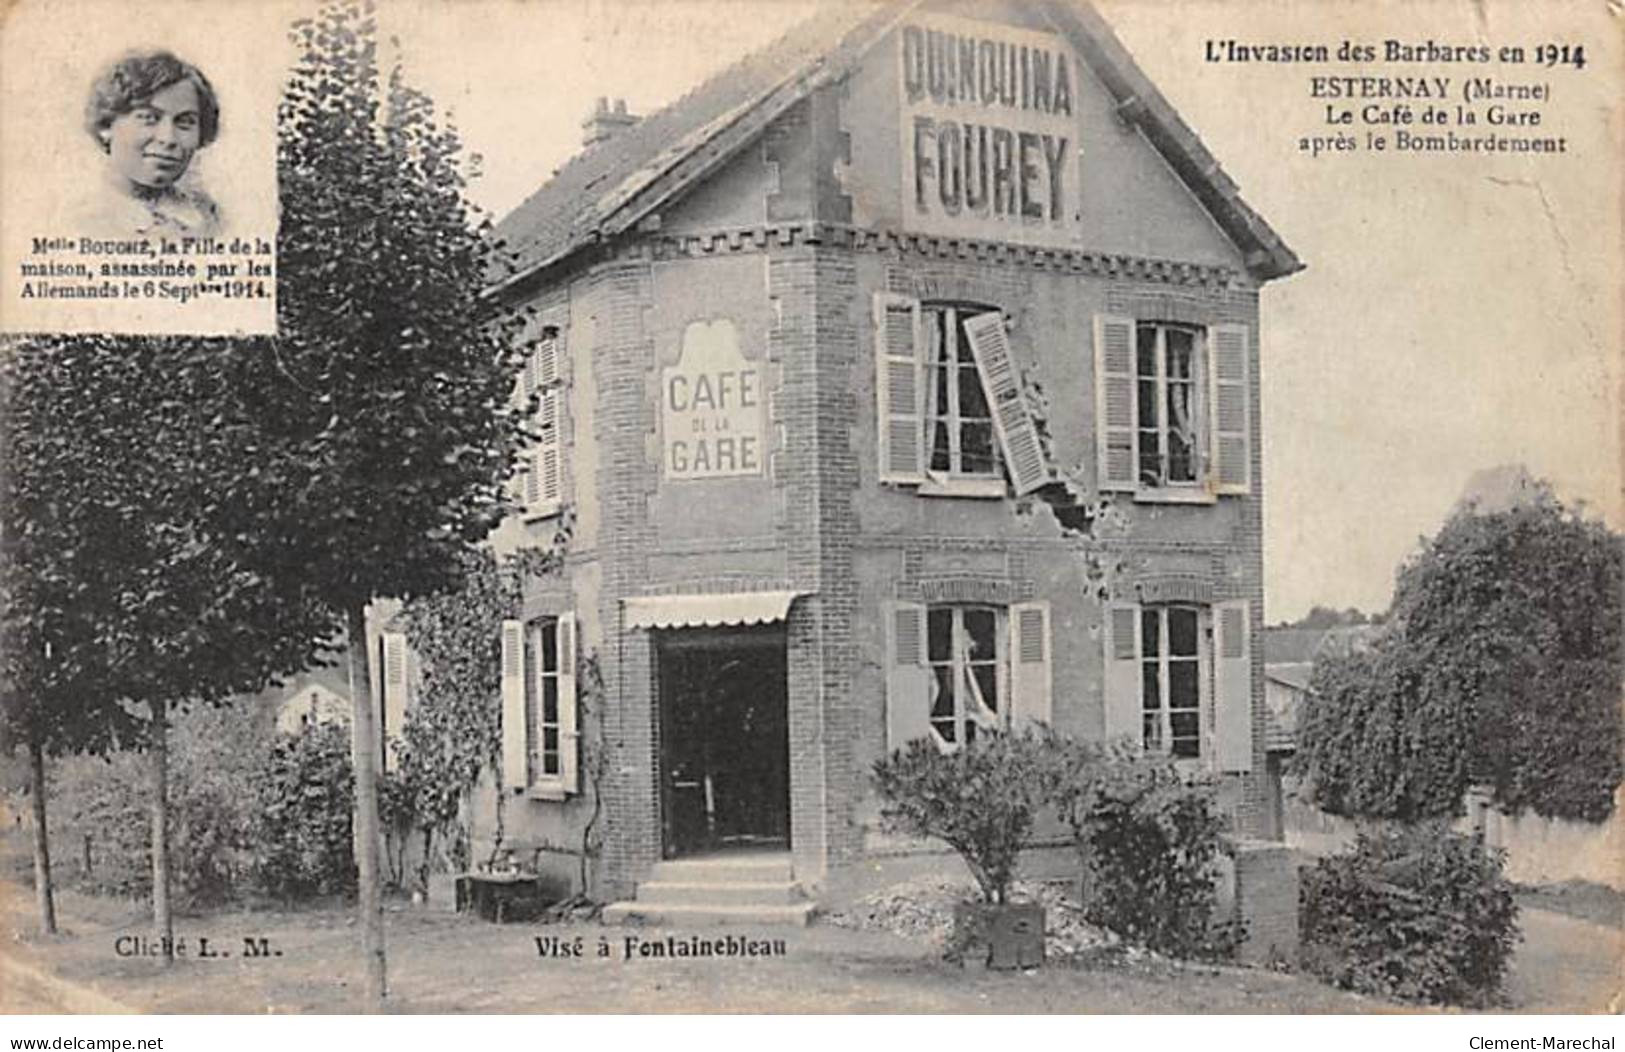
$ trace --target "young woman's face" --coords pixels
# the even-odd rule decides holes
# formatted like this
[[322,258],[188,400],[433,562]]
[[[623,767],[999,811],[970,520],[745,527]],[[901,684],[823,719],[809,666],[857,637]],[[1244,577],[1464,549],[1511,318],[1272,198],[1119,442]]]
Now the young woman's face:
[[199,98],[195,85],[187,80],[181,80],[162,89],[113,120],[107,131],[108,152],[115,171],[133,184],[159,189],[170,186],[184,174],[200,142]]

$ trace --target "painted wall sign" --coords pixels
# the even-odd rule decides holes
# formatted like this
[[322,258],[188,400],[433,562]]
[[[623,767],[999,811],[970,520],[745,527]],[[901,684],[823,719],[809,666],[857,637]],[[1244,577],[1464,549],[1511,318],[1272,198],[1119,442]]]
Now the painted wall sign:
[[684,331],[678,364],[662,370],[662,428],[664,439],[664,477],[668,480],[686,480],[762,474],[765,460],[763,413],[765,394],[760,364],[746,360],[741,353],[737,331],[731,320],[719,319],[688,324]]
[[1002,25],[941,17],[906,20],[897,33],[904,215],[909,230],[945,235],[1067,244],[1075,242],[1079,219],[1078,142],[1074,112],[1078,65],[1059,37]]

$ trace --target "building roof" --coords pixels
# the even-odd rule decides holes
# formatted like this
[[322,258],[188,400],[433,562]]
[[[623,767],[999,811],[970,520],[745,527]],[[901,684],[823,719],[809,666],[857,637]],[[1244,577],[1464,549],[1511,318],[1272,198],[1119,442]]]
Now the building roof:
[[1313,662],[1281,662],[1265,664],[1265,678],[1285,686],[1300,690],[1308,690],[1313,668]]
[[[839,80],[894,24],[920,4],[909,2],[833,4],[766,47],[739,60],[672,104],[576,156],[497,226],[516,259],[493,278],[498,289],[566,260],[585,248],[633,228],[646,216],[727,161],[788,108],[823,85]],[[1215,159],[1149,80],[1088,0],[1041,0],[1033,9],[1072,45],[1116,99],[1122,119],[1135,123],[1243,254],[1250,271],[1264,280],[1301,270],[1302,263],[1260,216],[1248,207]]]
[[1342,652],[1358,648],[1370,642],[1383,627],[1377,624],[1343,625],[1326,628],[1266,628],[1264,635],[1265,660],[1267,667],[1288,663],[1310,663],[1321,653]]

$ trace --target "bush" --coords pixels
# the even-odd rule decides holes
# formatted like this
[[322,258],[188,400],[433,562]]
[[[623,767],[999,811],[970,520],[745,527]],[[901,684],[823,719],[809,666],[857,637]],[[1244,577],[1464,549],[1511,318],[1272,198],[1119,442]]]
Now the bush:
[[1501,853],[1488,851],[1477,841],[1432,824],[1391,829],[1360,837],[1353,851],[1326,859],[1303,871],[1300,893],[1300,924],[1305,968],[1340,987],[1412,1001],[1480,1006],[1495,1000],[1518,935],[1512,885],[1503,878]]
[[255,823],[256,883],[263,892],[283,899],[352,891],[355,879],[352,825],[353,783],[349,728],[339,724],[316,724],[277,741],[266,758],[256,784],[258,817]]
[[1061,743],[1055,797],[1061,816],[1071,825],[1083,868],[1080,895],[1086,918],[1134,944],[1175,957],[1212,959],[1232,956],[1244,934],[1239,922],[1215,921],[1216,887],[1222,828],[1206,785],[1186,783],[1169,762],[1136,758],[1075,743]]
[[1042,805],[1046,782],[1045,743],[1032,735],[983,730],[975,740],[950,753],[943,753],[929,740],[919,738],[874,764],[875,784],[883,802],[882,819],[889,831],[942,839],[960,855],[975,878],[985,902],[1004,904],[1037,809]]
[[[248,705],[219,708],[204,707],[174,714],[169,741],[169,774],[171,893],[178,907],[187,909],[220,904],[237,896],[250,869],[249,836],[252,827],[251,786],[270,733],[266,716]],[[54,862],[63,881],[76,878],[79,886],[90,893],[142,898],[151,895],[150,759],[141,752],[117,752],[106,758],[75,757],[55,763],[50,803]],[[91,866],[87,870],[84,859],[88,837]]]

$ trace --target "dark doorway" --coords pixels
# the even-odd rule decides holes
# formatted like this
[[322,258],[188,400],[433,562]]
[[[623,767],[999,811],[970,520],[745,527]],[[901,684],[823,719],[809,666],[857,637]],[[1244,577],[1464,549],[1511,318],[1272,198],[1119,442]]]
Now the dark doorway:
[[781,627],[758,629],[676,631],[662,634],[658,663],[661,716],[661,783],[665,858],[736,846],[789,847],[789,790],[785,638]]

